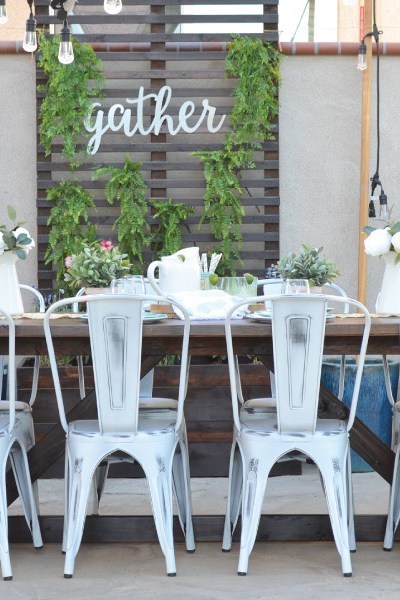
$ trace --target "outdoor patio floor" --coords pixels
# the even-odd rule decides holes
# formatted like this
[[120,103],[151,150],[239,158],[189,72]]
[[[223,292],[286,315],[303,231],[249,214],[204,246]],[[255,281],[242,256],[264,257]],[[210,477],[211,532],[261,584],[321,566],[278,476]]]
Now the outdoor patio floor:
[[[234,544],[231,553],[222,553],[220,543],[198,543],[195,554],[187,554],[182,543],[176,544],[177,578],[166,577],[164,559],[158,544],[131,543],[97,544],[82,544],[77,560],[74,577],[68,581],[63,578],[63,557],[59,545],[47,544],[38,552],[29,544],[11,544],[11,555],[14,579],[10,582],[0,581],[0,600],[38,600],[63,599],[85,600],[98,597],[107,600],[123,600],[138,597],[144,599],[197,600],[230,598],[247,600],[284,598],[290,600],[307,600],[317,598],[331,598],[374,599],[383,593],[387,599],[398,598],[400,591],[400,543],[396,542],[392,552],[383,552],[381,543],[360,543],[356,553],[352,555],[353,578],[344,578],[341,573],[339,556],[333,542],[301,542],[257,543],[250,558],[248,577],[237,577],[238,543]],[[306,465],[302,477],[277,477],[271,479],[265,506],[265,513],[326,513],[326,508],[316,468]],[[150,509],[145,482],[137,479],[132,493],[132,480],[109,479],[102,503],[102,514],[149,514]],[[354,474],[355,507],[358,514],[386,514],[389,486],[375,473]],[[225,509],[226,479],[193,479],[193,501],[195,514],[223,514]],[[62,514],[62,482],[58,480],[40,480],[41,514]],[[17,501],[10,509],[10,514],[20,514],[20,507]]]

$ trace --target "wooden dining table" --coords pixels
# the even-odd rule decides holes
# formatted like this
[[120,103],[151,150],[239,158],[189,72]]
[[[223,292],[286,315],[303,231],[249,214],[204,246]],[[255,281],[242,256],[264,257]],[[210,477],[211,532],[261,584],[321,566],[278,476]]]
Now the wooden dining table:
[[[259,538],[264,539],[332,539],[327,515],[277,515],[268,515],[266,525],[260,524]],[[156,539],[151,519],[146,521],[146,517],[96,517],[88,517],[84,540],[95,540],[123,541]],[[183,327],[178,319],[166,319],[157,323],[144,324],[142,356],[142,376],[151,370],[166,355],[179,354]],[[234,348],[237,356],[256,356],[269,370],[273,370],[272,335],[271,324],[243,319],[234,323],[232,329]],[[377,473],[390,483],[394,464],[394,452],[357,418],[350,435],[351,446]],[[328,355],[355,355],[359,350],[362,331],[362,320],[356,316],[330,318],[326,325],[324,353]],[[89,330],[87,320],[65,316],[52,321],[52,330],[56,354],[90,354]],[[193,321],[191,325],[190,344],[190,356],[226,355],[226,349],[224,325],[223,321]],[[65,433],[58,423],[29,451],[29,458],[32,480],[38,480],[64,453]],[[373,317],[367,353],[371,355],[400,355],[400,317]],[[47,355],[47,350],[42,323],[40,319],[16,318],[16,354],[21,355]],[[219,540],[224,518],[220,515],[194,516],[198,540]],[[320,417],[345,417],[347,410],[334,394],[321,385],[320,396]],[[94,392],[90,391],[86,398],[77,404],[67,416],[68,420],[92,418],[96,416],[96,402]],[[383,516],[368,519],[369,515],[364,515],[368,518],[359,517],[358,526],[363,533],[363,539],[378,539],[384,526]],[[62,523],[60,517],[41,517],[47,525],[45,529],[45,541],[55,541],[61,539]],[[10,524],[10,538],[18,541],[26,541],[21,518],[13,517]],[[8,504],[17,499],[18,491],[10,472],[7,483]],[[7,338],[4,328],[0,328],[0,353],[7,354]],[[179,540],[178,527],[176,532]]]

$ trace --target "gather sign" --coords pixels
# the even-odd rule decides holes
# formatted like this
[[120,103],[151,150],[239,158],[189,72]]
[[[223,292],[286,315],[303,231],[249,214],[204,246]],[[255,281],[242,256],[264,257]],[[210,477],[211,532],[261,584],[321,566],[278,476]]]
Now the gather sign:
[[[191,119],[196,109],[195,103],[191,101],[184,101],[179,109],[177,117],[166,114],[169,105],[172,97],[172,90],[170,86],[165,85],[156,93],[145,94],[144,87],[140,87],[136,99],[126,98],[127,107],[120,103],[113,104],[109,109],[103,110],[101,102],[94,102],[90,116],[85,122],[85,127],[88,132],[93,134],[88,143],[87,149],[89,154],[93,155],[98,151],[101,144],[103,135],[108,131],[116,132],[122,129],[126,137],[132,137],[136,134],[145,136],[151,134],[159,135],[161,128],[165,125],[169,133],[174,136],[179,132],[194,133],[204,121],[209,132],[214,133],[219,131],[227,115],[221,115],[216,123],[216,108],[210,105],[207,99],[202,100],[202,111],[200,116]],[[146,103],[150,104],[152,100],[154,104],[154,115],[146,128],[144,121],[144,114]],[[132,113],[134,108],[136,114]]]

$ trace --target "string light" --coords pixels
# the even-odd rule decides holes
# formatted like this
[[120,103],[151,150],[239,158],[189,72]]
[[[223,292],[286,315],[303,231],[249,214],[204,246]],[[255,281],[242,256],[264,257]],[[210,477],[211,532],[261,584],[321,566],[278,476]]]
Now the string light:
[[37,48],[36,20],[33,15],[32,8],[33,0],[27,0],[30,10],[30,14],[28,19],[26,22],[26,30],[23,43],[23,49],[27,52],[34,52]]

